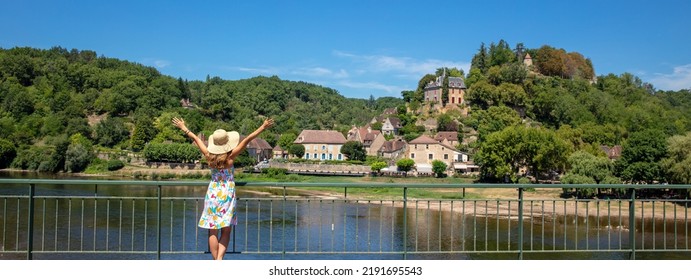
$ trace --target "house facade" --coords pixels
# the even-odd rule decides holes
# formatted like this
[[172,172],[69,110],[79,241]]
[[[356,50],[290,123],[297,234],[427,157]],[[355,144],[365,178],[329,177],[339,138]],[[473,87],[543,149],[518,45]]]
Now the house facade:
[[297,137],[293,143],[303,145],[305,149],[304,159],[315,160],[345,160],[344,155],[340,153],[341,148],[346,142],[346,138],[339,131],[325,130],[303,130]]
[[367,155],[376,155],[378,151],[386,140],[383,135],[381,131],[371,129],[371,126],[367,126],[358,128],[354,126],[349,131],[347,137],[347,141],[356,141],[361,143],[365,149]]
[[441,107],[444,102],[449,105],[460,105],[464,103],[464,97],[467,89],[465,85],[462,77],[448,77],[448,96],[446,100],[443,100],[443,84],[445,77],[445,73],[444,75],[437,77],[437,79],[427,84],[424,89],[424,101],[433,105]]
[[440,131],[435,135],[434,139],[439,142],[448,145],[452,147],[456,147],[459,143],[458,138],[458,132],[456,131]]
[[447,144],[441,143],[426,135],[422,135],[408,143],[407,153],[407,157],[411,159],[415,162],[417,171],[421,173],[431,173],[432,163],[435,160],[439,160],[447,164],[450,170],[453,168],[453,163],[467,161],[467,155],[457,150],[453,147]]
[[388,141],[384,142],[380,148],[377,153],[378,156],[389,159],[398,159],[402,157],[406,156],[406,152],[407,144],[405,140],[399,139],[395,139]]
[[[255,138],[247,144],[246,150],[247,150],[250,157],[255,159],[258,162],[269,159],[273,157],[273,149],[269,143],[265,140],[261,138]],[[240,136],[241,140],[245,138],[245,136]]]
[[279,146],[278,145],[273,148],[273,157],[271,158],[278,159],[288,159],[289,157],[289,153],[288,151],[283,149]]

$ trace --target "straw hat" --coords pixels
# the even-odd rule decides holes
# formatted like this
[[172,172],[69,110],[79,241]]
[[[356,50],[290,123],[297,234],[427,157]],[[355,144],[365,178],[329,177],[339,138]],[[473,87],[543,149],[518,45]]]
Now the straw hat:
[[238,145],[239,141],[239,133],[235,131],[227,132],[222,129],[217,129],[209,138],[208,145],[207,149],[209,153],[214,154],[222,154],[230,152],[234,148]]

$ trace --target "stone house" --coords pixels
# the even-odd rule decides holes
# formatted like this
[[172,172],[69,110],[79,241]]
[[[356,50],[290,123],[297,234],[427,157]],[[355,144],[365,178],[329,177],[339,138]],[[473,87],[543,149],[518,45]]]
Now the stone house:
[[[424,101],[432,105],[437,108],[441,108],[443,101],[443,84],[446,74],[437,77],[437,79],[427,84],[424,88]],[[445,102],[448,105],[460,105],[464,103],[464,97],[467,89],[462,77],[448,77],[448,96]]]
[[358,128],[354,126],[349,131],[347,137],[347,141],[356,141],[361,143],[365,149],[367,155],[377,155],[377,152],[381,147],[386,140],[383,135],[381,131],[377,130],[372,130],[370,125],[366,125],[368,126]]
[[426,135],[422,135],[408,143],[407,153],[407,157],[411,159],[415,162],[417,171],[420,173],[432,173],[432,162],[435,160],[439,160],[447,164],[448,169],[453,171],[453,162],[464,162],[468,160],[467,155],[457,150],[453,147],[447,144],[441,143]]
[[442,143],[446,144],[450,146],[455,147],[459,144],[458,139],[458,132],[456,131],[440,131],[435,135],[434,139],[439,142]]
[[305,148],[305,152],[304,159],[317,160],[345,160],[345,157],[340,153],[341,148],[347,141],[345,137],[339,131],[325,130],[303,130],[297,137],[293,143],[303,145]]
[[405,140],[401,139],[395,139],[388,141],[384,142],[380,149],[378,150],[377,155],[384,158],[395,160],[406,156],[406,152],[407,144]]
[[[255,138],[247,144],[246,149],[250,157],[256,159],[257,163],[258,162],[269,159],[273,157],[273,149],[271,145],[265,140],[261,138]],[[240,139],[241,140],[245,138],[245,136],[241,136]]]
[[273,157],[271,158],[278,159],[288,159],[289,157],[289,153],[288,151],[283,149],[279,146],[278,145],[274,147],[272,151],[273,151]]

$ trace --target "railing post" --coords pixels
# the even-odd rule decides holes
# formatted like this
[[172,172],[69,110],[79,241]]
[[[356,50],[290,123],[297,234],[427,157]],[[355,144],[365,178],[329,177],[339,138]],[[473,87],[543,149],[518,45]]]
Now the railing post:
[[[286,218],[285,214],[286,210],[286,199],[287,201],[286,194],[286,187],[284,184],[283,188],[283,192],[282,213],[282,259],[285,259],[286,252],[285,248],[285,244],[286,222]],[[297,245],[298,244],[294,245],[297,246]]]
[[403,220],[404,218],[403,225],[403,259],[406,260],[407,258],[407,187],[403,187]]
[[27,247],[27,260],[33,260],[32,250],[33,252],[33,244],[34,212],[34,202],[35,184],[30,184],[29,197],[28,215],[29,217],[28,224]]
[[521,260],[523,259],[523,203],[523,188],[519,186],[518,191],[518,244],[518,251],[519,249],[518,259]]
[[636,251],[635,230],[636,230],[635,223],[635,197],[636,193],[634,188],[632,188],[631,191],[631,195],[629,207],[629,241],[631,248],[631,253],[630,258],[631,260],[635,260]]
[[157,194],[158,206],[157,213],[158,217],[157,222],[157,260],[161,260],[161,226],[162,212],[161,191],[161,186],[160,183],[157,187]]

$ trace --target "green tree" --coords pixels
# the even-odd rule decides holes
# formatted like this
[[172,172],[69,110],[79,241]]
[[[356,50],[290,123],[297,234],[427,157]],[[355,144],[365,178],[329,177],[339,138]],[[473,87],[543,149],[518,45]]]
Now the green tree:
[[671,183],[682,184],[691,184],[691,131],[685,135],[676,135],[671,137],[667,140],[668,148],[667,156],[660,162],[665,173],[667,181]]
[[294,133],[283,133],[279,138],[277,145],[281,147],[282,149],[286,150],[290,148],[297,137]]
[[305,149],[304,145],[298,144],[292,144],[289,149],[289,154],[293,155],[298,158],[302,158],[305,154]]
[[387,167],[387,163],[383,161],[374,161],[370,166],[372,171],[377,172],[377,173],[381,171],[381,169],[385,168]]
[[88,148],[83,145],[79,143],[71,143],[66,151],[65,160],[65,166],[67,171],[74,173],[81,172],[86,169],[86,168],[92,159],[92,152]]
[[435,175],[435,177],[445,177],[446,174],[447,164],[442,161],[438,160],[434,160],[432,163],[432,170]]
[[397,161],[396,164],[398,171],[407,172],[412,170],[415,165],[415,164],[414,160],[408,158],[404,158]]
[[340,153],[344,155],[348,160],[355,160],[364,161],[366,158],[366,152],[364,147],[361,142],[355,141],[348,141],[340,148]]
[[13,143],[5,139],[0,139],[0,169],[5,168],[9,166],[16,155],[16,149]]
[[96,135],[95,139],[98,144],[107,147],[112,147],[121,142],[129,138],[129,131],[126,127],[124,121],[120,118],[113,117],[109,117],[95,125],[94,131]]
[[636,132],[632,133],[627,141],[622,146],[622,152],[621,157],[617,162],[616,169],[623,180],[631,182],[639,182],[652,183],[653,181],[662,179],[662,170],[659,162],[666,156],[667,150],[667,144],[665,136],[661,131],[655,130],[645,130],[647,131]]

